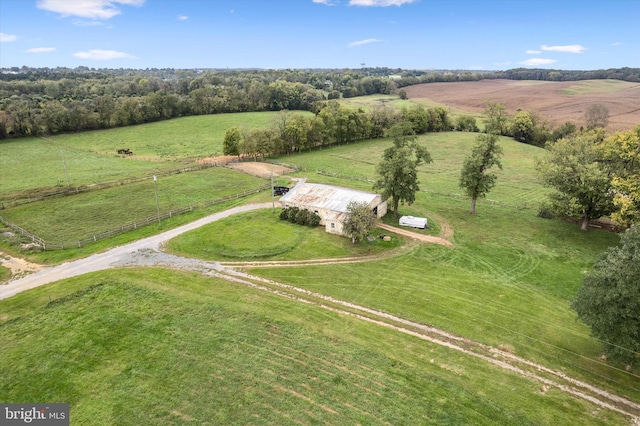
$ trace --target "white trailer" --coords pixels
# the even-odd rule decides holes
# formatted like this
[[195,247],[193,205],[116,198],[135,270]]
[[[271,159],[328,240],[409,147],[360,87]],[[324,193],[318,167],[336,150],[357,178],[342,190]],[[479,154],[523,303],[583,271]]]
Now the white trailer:
[[416,217],[410,216],[402,216],[399,221],[399,225],[403,226],[407,226],[417,228],[423,229],[428,226],[427,225],[427,218]]

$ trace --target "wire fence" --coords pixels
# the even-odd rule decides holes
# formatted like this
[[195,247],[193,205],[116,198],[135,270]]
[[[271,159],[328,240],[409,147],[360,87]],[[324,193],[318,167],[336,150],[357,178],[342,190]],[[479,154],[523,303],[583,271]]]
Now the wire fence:
[[6,220],[0,216],[0,221],[6,226],[30,240],[44,250],[60,250],[72,248],[80,248],[90,244],[146,226],[179,215],[189,212],[199,208],[203,208],[224,202],[245,197],[266,190],[272,186],[268,183],[255,188],[247,190],[242,192],[207,201],[194,205],[172,210],[142,219],[137,221],[124,224],[120,227],[102,232],[73,241],[59,242],[50,242]]
[[[32,196],[22,197],[0,200],[0,210],[7,208],[44,200],[50,198],[74,195],[86,192],[104,189],[112,187],[130,184],[145,181],[151,179],[151,175],[139,177],[132,177],[92,184],[69,187]],[[216,167],[224,167],[226,163],[213,162],[209,161],[178,169],[155,173],[155,176],[160,177],[201,170]]]

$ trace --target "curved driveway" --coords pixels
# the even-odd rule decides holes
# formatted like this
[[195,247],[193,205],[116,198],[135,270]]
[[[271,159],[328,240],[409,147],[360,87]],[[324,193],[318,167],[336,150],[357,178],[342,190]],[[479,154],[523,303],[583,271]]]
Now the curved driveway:
[[0,285],[0,300],[11,297],[20,292],[60,280],[69,278],[92,272],[100,271],[124,264],[133,257],[134,253],[143,250],[151,250],[158,251],[163,243],[179,235],[207,224],[227,217],[236,214],[253,210],[272,207],[272,202],[266,203],[244,205],[210,215],[190,223],[147,238],[142,239],[125,245],[116,247],[107,251],[51,267],[46,267],[25,277],[10,281],[4,285]]
[[[164,232],[154,236],[149,237],[99,253],[55,266],[46,267],[34,273],[21,278],[10,280],[6,285],[0,285],[0,300],[10,297],[27,290],[57,281],[89,273],[108,269],[136,264],[144,264],[149,252],[159,252],[162,244],[184,233],[221,219],[240,213],[259,209],[272,208],[272,202],[256,204],[250,204],[236,207],[210,215],[190,223]],[[218,262],[206,262],[192,259],[188,260],[176,256],[165,254],[166,255],[146,260],[150,262],[148,266],[165,264],[169,265],[179,263],[186,269],[192,269],[197,268],[197,264],[209,271],[214,270],[220,271],[225,270],[225,266],[248,266],[244,261],[237,265],[227,262],[223,266]],[[440,238],[417,233],[383,224],[378,224],[381,228],[425,242],[434,243],[452,247],[451,241]],[[361,258],[348,258],[344,259],[329,259],[330,263],[354,262],[366,260]],[[255,266],[270,266],[268,262],[258,262]],[[312,264],[319,264],[317,260],[305,262]],[[327,263],[328,259],[320,259],[320,263]],[[290,262],[292,266],[299,262]]]

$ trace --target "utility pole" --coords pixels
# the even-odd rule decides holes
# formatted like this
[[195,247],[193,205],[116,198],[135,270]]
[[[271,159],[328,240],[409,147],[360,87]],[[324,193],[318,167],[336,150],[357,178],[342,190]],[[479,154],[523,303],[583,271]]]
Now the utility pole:
[[273,170],[271,170],[270,181],[271,179],[271,185],[272,203],[272,212],[275,212],[275,202],[274,187],[273,174]]
[[154,184],[155,196],[157,210],[157,214],[159,226],[161,225],[160,213],[158,199],[157,183],[157,179],[156,175],[153,175]]

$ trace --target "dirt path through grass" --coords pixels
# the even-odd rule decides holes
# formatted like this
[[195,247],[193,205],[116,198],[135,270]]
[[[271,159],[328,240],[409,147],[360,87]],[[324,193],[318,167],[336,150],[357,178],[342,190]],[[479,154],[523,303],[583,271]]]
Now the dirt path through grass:
[[[180,234],[231,215],[262,208],[271,208],[271,202],[237,207],[211,215],[189,224],[82,259],[43,269],[28,276],[11,281],[5,285],[0,285],[0,299],[8,298],[20,292],[63,279],[105,269],[130,266],[159,267],[198,272],[264,291],[299,302],[305,303],[385,327],[479,358],[496,366],[540,383],[541,391],[556,388],[601,407],[627,415],[635,425],[640,425],[640,404],[568,376],[563,372],[554,370],[504,351],[435,328],[386,313],[310,291],[249,274],[235,268],[242,267],[297,266],[366,261],[371,261],[373,257],[333,259],[317,259],[310,261],[272,262],[209,262],[197,259],[180,257],[160,251],[162,244]],[[451,242],[442,238],[415,233],[385,225],[384,229],[410,236],[419,241],[452,246]],[[386,256],[399,254],[390,251]]]

